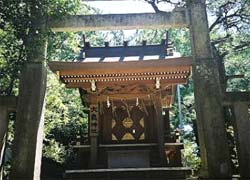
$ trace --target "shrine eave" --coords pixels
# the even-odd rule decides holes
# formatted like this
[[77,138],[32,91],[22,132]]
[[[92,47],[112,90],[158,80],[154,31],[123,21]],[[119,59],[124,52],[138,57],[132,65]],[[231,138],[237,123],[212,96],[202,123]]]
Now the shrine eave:
[[[185,84],[191,72],[192,57],[173,57],[175,58],[161,59],[142,60],[135,61],[103,62],[50,62],[49,66],[52,71],[57,74],[62,82],[65,83],[67,88],[83,88],[87,93],[84,97],[86,102],[96,102],[96,94],[98,94],[98,102],[105,101],[108,97],[113,100],[117,100],[121,99],[132,100],[138,98],[143,99],[148,102],[152,103],[152,98],[157,90],[162,92],[161,102],[163,107],[170,107],[173,101],[176,84]],[[93,85],[94,87],[94,95],[93,92]],[[156,86],[158,82],[159,87]]]
[[55,73],[60,74],[60,77],[64,78],[71,77],[80,78],[89,76],[94,77],[103,77],[100,75],[114,75],[116,74],[121,76],[124,75],[128,75],[128,73],[149,73],[166,72],[173,73],[179,71],[185,71],[185,70],[189,71],[192,63],[192,57],[179,57],[177,58],[172,58],[161,60],[149,60],[139,61],[105,62],[63,62],[53,61],[48,64],[51,70]]
[[190,57],[182,57],[180,58],[175,58],[160,60],[131,61],[127,62],[60,62],[50,62],[49,66],[52,71],[57,74],[62,82],[65,83],[67,88],[82,88],[91,93],[91,87],[93,82],[100,89],[104,89],[107,87],[117,87],[124,84],[130,86],[142,84],[152,87],[149,89],[155,89],[155,85],[156,81],[160,81],[162,87],[169,85],[185,84],[191,72],[191,65],[192,61]]

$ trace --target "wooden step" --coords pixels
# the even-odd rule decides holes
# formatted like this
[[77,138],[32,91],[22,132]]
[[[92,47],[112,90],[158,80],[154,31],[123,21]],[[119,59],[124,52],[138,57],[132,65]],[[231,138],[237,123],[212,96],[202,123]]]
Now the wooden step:
[[177,180],[185,179],[191,175],[191,168],[183,167],[156,167],[154,168],[126,168],[104,169],[98,169],[76,170],[66,170],[65,174],[64,175],[64,179],[73,180],[73,179],[100,180],[135,180],[156,179],[154,180],[179,179]]

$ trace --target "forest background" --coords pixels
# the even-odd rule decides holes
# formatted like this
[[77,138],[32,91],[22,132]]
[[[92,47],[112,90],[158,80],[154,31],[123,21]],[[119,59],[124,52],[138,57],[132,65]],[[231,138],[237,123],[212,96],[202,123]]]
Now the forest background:
[[[210,25],[210,36],[215,57],[216,57],[219,67],[225,67],[226,83],[227,86],[226,91],[250,91],[250,1],[246,0],[207,0],[207,8],[208,14],[211,18]],[[29,9],[38,5],[42,5],[48,15],[60,18],[61,17],[68,14],[97,14],[102,13],[99,9],[93,8],[79,0],[46,0],[44,4],[39,4],[39,1],[26,1],[18,0],[14,1],[0,0],[0,95],[14,95],[18,96],[19,80],[23,65],[27,60],[26,52],[29,23],[31,18]],[[80,99],[78,90],[74,89],[67,89],[59,81],[53,73],[49,71],[47,83],[46,104],[44,134],[43,161],[50,160],[59,164],[63,168],[67,167],[74,158],[69,144],[74,141],[78,135],[86,134],[87,130],[87,120],[86,107],[84,107]],[[182,56],[191,56],[191,50],[188,29],[153,29],[149,30],[137,30],[128,36],[124,31],[91,31],[72,33],[55,33],[50,31],[48,34],[47,62],[52,61],[77,61],[79,55],[81,42],[83,33],[92,46],[102,46],[105,41],[109,41],[112,46],[122,45],[124,40],[128,40],[130,44],[138,44],[143,40],[147,40],[148,44],[154,44],[159,43],[167,31],[169,31],[170,39],[174,44],[176,51],[181,53]],[[182,136],[185,147],[183,154],[183,161],[184,165],[192,167],[198,171],[200,165],[199,150],[199,145],[197,141],[196,116],[195,117],[192,77],[190,77],[189,82],[181,87],[182,122],[179,121],[177,101],[176,99],[171,111],[171,127],[173,132],[182,123]],[[14,137],[14,131],[15,113],[11,113],[10,118],[8,137],[8,144],[5,153],[5,176],[7,176],[10,168],[12,142]],[[231,148],[232,164],[236,173],[238,164],[235,159],[237,155],[234,143],[232,126],[230,122],[226,122],[229,139],[229,143]],[[153,7],[156,12],[160,12],[166,4],[171,4],[175,6],[182,6],[186,4],[181,1],[164,0],[161,2],[153,0],[145,0]]]

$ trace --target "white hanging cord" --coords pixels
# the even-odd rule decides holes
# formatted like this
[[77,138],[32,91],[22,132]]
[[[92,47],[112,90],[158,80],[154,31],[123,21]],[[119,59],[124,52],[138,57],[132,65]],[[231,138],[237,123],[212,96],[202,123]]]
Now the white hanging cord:
[[111,104],[109,98],[109,96],[107,96],[107,107],[109,108]]
[[139,100],[137,96],[136,102],[136,106],[140,105],[139,104]]
[[91,83],[91,91],[94,92],[96,91],[96,84],[94,80],[92,80]]
[[160,79],[158,78],[156,78],[156,85],[155,83],[156,89],[160,89]]

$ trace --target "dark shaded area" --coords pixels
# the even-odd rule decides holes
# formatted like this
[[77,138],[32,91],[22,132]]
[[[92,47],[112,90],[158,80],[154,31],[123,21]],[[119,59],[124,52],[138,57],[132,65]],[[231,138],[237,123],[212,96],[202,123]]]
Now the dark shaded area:
[[42,160],[41,175],[41,179],[43,180],[54,179],[52,180],[61,179],[63,178],[63,175],[65,168],[62,164],[59,163],[54,161],[51,159],[43,157]]

